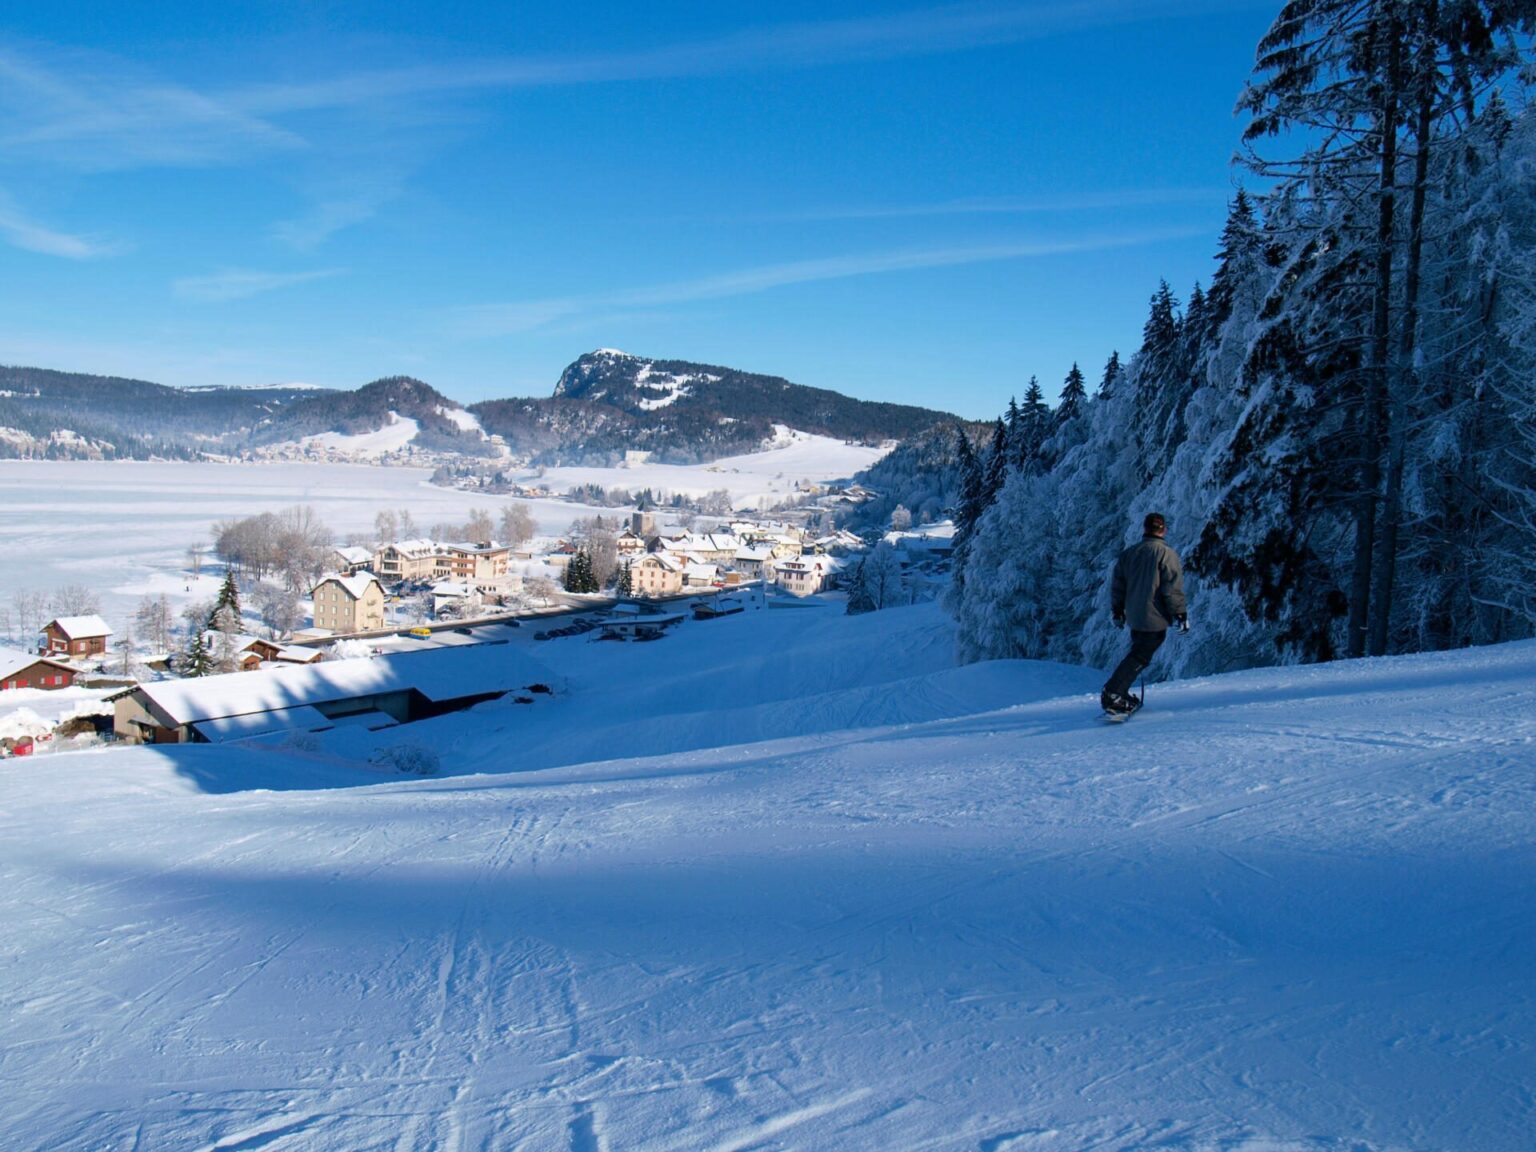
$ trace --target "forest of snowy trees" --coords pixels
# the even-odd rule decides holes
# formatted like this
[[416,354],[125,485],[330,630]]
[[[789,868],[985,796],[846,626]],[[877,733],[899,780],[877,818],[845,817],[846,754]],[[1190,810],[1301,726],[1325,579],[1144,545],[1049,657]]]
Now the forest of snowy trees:
[[1192,675],[1260,664],[1457,647],[1536,634],[1536,119],[1528,105],[1536,1],[1516,0],[1293,0],[1265,36],[1238,109],[1248,115],[1244,161],[1264,193],[1236,195],[1220,240],[1216,273],[1181,305],[1165,283],[1153,296],[1141,347],[1123,366],[1112,357],[1092,397],[1076,369],[1053,412],[1033,388],[977,451],[961,436],[963,478],[951,604],[966,659],[1029,656],[1110,665],[1125,643],[1110,621],[1106,577],[1117,551],[1138,538],[1142,515],[1155,509],[1169,517],[1169,539],[1184,555],[1195,630],[1161,657],[1175,674]]

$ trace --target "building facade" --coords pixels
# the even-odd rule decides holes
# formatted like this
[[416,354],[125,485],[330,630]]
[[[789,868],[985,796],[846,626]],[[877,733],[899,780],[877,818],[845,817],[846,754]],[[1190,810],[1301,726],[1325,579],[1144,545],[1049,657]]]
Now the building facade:
[[633,596],[654,597],[681,593],[684,583],[684,565],[669,555],[662,553],[651,553],[634,561],[630,566],[630,586]]
[[98,614],[55,618],[43,627],[39,654],[68,658],[83,658],[107,653],[107,640],[112,634],[112,630]]
[[314,607],[313,620],[316,627],[339,633],[358,632],[385,628],[384,593],[379,581],[372,573],[361,572],[350,576],[330,576],[321,580],[313,590]]
[[72,686],[77,673],[76,669],[56,660],[30,653],[0,649],[0,690],[31,688],[54,690]]

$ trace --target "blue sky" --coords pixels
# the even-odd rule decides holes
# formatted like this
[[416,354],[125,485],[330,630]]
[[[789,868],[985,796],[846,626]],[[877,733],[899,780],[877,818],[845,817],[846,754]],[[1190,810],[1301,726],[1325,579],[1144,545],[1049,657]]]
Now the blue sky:
[[396,372],[419,376],[459,401],[548,393],[565,364],[596,346],[729,365],[859,395],[990,417],[1036,373],[1052,395],[1074,359],[1095,379],[1111,349],[1132,352],[1159,276],[1180,294],[1207,277],[1227,202],[1240,178],[1229,163],[1242,127],[1231,112],[1275,5],[1188,0],[1077,0],[944,6],[660,3],[390,5],[298,2],[131,5],[59,1],[8,8],[0,55],[0,362],[134,376],[180,385],[303,382],[347,388]]

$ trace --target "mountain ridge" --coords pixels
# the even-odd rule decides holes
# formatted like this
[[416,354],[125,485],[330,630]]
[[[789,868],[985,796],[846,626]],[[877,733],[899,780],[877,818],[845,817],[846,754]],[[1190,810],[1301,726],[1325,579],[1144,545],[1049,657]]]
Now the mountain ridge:
[[865,444],[900,440],[954,417],[936,410],[857,399],[772,376],[680,360],[647,359],[608,348],[581,355],[563,370],[551,396],[498,399],[462,405],[411,375],[386,376],[349,390],[302,385],[173,387],[142,379],[0,365],[0,458],[177,459],[267,453],[328,433],[354,437],[377,431],[401,416],[418,422],[410,451],[441,456],[487,457],[508,453],[536,464],[613,464],[632,451],[643,451],[666,463],[700,463],[751,450],[772,441],[777,425]]

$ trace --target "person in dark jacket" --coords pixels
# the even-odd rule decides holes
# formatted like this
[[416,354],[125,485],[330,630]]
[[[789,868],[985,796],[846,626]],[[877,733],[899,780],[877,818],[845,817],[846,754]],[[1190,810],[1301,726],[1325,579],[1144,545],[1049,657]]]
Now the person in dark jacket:
[[1104,686],[1100,702],[1107,713],[1128,714],[1141,706],[1141,699],[1129,693],[1131,686],[1161,646],[1171,625],[1188,632],[1187,605],[1182,583],[1182,566],[1177,552],[1165,542],[1166,522],[1162,514],[1152,513],[1145,517],[1143,540],[1121,552],[1114,568],[1111,583],[1111,607],[1116,626],[1131,628],[1131,648]]

